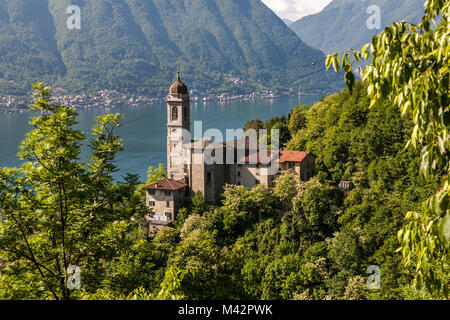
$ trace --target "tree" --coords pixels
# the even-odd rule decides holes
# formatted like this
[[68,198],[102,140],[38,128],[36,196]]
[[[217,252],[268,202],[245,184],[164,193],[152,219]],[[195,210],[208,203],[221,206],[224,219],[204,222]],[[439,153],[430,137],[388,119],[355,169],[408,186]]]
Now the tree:
[[264,123],[258,118],[255,119],[247,121],[244,127],[244,130],[245,132],[249,130],[255,130],[258,136],[259,136],[259,131],[263,129],[264,129]]
[[291,111],[289,115],[289,120],[288,125],[291,136],[293,136],[300,130],[304,128],[305,128],[307,120],[306,117],[307,106],[305,105],[300,105],[291,110]]
[[[81,300],[179,300],[186,299],[182,292],[182,283],[184,276],[183,271],[175,267],[171,267],[166,272],[163,280],[157,293],[152,293],[142,287],[137,288],[128,294],[119,294],[116,292],[105,289],[101,289],[93,293],[83,292],[81,296]],[[190,269],[189,272],[191,275],[195,275],[195,269]]]
[[[97,118],[91,133],[94,138],[89,140],[91,154],[87,164],[80,162],[81,145],[86,139],[84,132],[74,129],[77,114],[74,108],[51,104],[51,89],[42,83],[36,83],[34,104],[31,108],[40,114],[31,120],[34,130],[27,134],[21,146],[20,157],[26,161],[20,168],[0,168],[0,211],[4,213],[4,220],[0,225],[0,255],[6,267],[0,270],[0,282],[9,281],[9,288],[7,292],[0,291],[0,297],[5,296],[10,298],[69,299],[76,295],[69,284],[71,276],[70,271],[81,271],[82,288],[90,292],[94,291],[100,287],[106,263],[128,248],[129,243],[125,235],[138,227],[139,223],[147,211],[136,191],[137,183],[135,177],[127,176],[125,183],[120,185],[113,182],[112,173],[116,171],[114,160],[116,153],[122,150],[122,143],[113,130],[118,127],[122,115],[108,115]],[[24,287],[29,287],[28,293],[24,294]]]
[[364,47],[361,52],[354,50],[344,53],[340,64],[339,53],[328,56],[326,63],[328,69],[332,63],[337,73],[341,66],[345,73],[345,79],[350,90],[354,87],[355,80],[350,55],[357,61],[370,59],[369,46],[372,54],[372,64],[366,67],[362,77],[368,84],[368,93],[371,98],[371,107],[384,99],[388,99],[400,108],[403,115],[410,115],[414,123],[414,128],[408,146],[422,149],[422,159],[421,172],[426,179],[430,180],[437,176],[441,178],[441,188],[423,204],[421,212],[410,212],[406,215],[407,225],[398,233],[405,264],[408,265],[415,261],[416,267],[415,284],[420,288],[424,286],[427,290],[435,295],[449,298],[449,281],[444,275],[450,261],[450,213],[449,209],[450,191],[450,159],[449,140],[450,118],[449,102],[450,28],[449,21],[450,2],[443,0],[427,0],[425,7],[425,14],[421,23],[415,25],[405,21],[396,22],[374,37],[371,42]]
[[164,165],[160,163],[157,169],[152,166],[149,167],[147,173],[147,178],[146,182],[138,187],[138,191],[143,198],[145,195],[145,187],[157,182],[163,180],[167,178],[167,171]]
[[339,200],[340,196],[336,190],[321,184],[315,180],[302,183],[298,194],[294,200],[294,210],[301,213],[298,223],[301,231],[305,238],[315,239],[319,240],[332,235],[337,228],[338,209],[340,204]]
[[346,300],[362,300],[364,297],[364,293],[366,286],[366,282],[364,278],[360,276],[355,276],[357,277],[350,278],[348,282],[348,286],[347,286],[345,291],[344,298]]
[[[267,121],[264,122],[257,118],[252,120],[247,121],[244,127],[244,131],[255,130],[257,135],[258,140],[263,142],[267,141],[270,146],[271,142],[271,138],[272,130],[278,130],[279,134],[279,143],[280,147],[284,147],[291,138],[291,135],[289,130],[287,117],[284,115],[280,117],[276,116]],[[260,130],[267,130],[267,134],[260,136]]]
[[299,186],[301,182],[299,177],[291,171],[284,171],[280,173],[280,175],[275,181],[275,186],[273,189],[274,194],[280,199],[285,209],[286,210],[291,209],[293,205],[293,200],[298,194],[299,190]]
[[[221,287],[218,283],[221,271],[220,266],[221,255],[220,254],[220,248],[216,243],[213,233],[201,228],[191,229],[185,233],[183,239],[173,253],[173,255],[169,260],[169,265],[185,271],[183,271],[182,291],[184,296],[188,299],[216,299],[220,298]],[[185,221],[185,225],[191,222],[192,216]],[[194,273],[190,272],[193,269],[197,271]]]
[[164,165],[163,164],[159,164],[158,168],[154,168],[153,166],[150,166],[147,173],[147,180],[145,186],[152,184],[165,179],[166,177],[167,179],[167,171]]
[[209,210],[209,206],[204,197],[202,193],[202,192],[199,191],[195,193],[195,194],[192,198],[192,203],[190,208],[190,212],[191,214],[195,214],[202,215]]

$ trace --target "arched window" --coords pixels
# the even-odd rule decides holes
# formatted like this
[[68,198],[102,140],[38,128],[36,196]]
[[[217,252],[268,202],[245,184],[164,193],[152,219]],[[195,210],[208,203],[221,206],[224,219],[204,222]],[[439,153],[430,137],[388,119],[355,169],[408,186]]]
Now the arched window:
[[178,120],[178,108],[176,107],[172,107],[171,116],[171,120],[174,121]]

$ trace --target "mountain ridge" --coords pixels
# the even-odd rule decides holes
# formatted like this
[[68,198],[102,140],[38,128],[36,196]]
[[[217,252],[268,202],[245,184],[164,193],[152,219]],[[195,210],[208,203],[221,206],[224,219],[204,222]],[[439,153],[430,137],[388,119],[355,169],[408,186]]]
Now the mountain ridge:
[[[330,54],[336,52],[344,51],[350,48],[359,49],[375,35],[382,31],[387,26],[398,20],[407,20],[414,23],[418,23],[424,14],[424,6],[425,0],[405,0],[401,1],[383,0],[332,0],[321,12],[301,18],[289,26],[305,43],[312,47],[317,48],[326,54]],[[376,5],[380,7],[381,17],[381,28],[371,30],[366,27],[367,21],[371,15],[366,11],[371,5]]]
[[[318,50],[309,47],[301,40],[266,6],[259,0],[151,0],[144,2],[137,0],[36,0],[31,4],[24,0],[3,0],[0,4],[0,44],[0,92],[25,91],[32,81],[40,80],[78,92],[107,88],[131,93],[163,96],[178,67],[186,81],[193,88],[205,91],[225,89],[224,83],[233,90],[251,90],[258,87],[285,88],[293,87],[301,91],[333,91],[343,86],[341,82],[332,72],[326,73],[324,66],[325,55]],[[78,5],[81,9],[81,30],[71,30],[66,27],[67,16],[66,9],[71,5]],[[242,86],[226,83],[228,76],[244,79],[247,83]]]

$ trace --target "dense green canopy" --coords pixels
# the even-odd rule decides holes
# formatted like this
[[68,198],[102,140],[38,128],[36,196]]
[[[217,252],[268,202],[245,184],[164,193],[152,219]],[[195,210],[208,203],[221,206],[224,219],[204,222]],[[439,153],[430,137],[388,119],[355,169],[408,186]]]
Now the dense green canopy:
[[[283,174],[272,192],[261,184],[250,191],[240,186],[227,186],[221,206],[207,205],[200,194],[194,197],[191,206],[181,211],[173,227],[160,230],[155,237],[147,240],[137,224],[126,219],[146,212],[138,204],[142,195],[132,180],[115,186],[107,173],[114,169],[110,152],[119,147],[118,140],[110,135],[110,125],[116,125],[118,117],[102,118],[95,132],[100,137],[93,141],[94,155],[87,169],[75,160],[78,139],[84,136],[69,127],[63,131],[53,130],[55,135],[40,136],[40,132],[48,132],[47,126],[58,129],[61,116],[74,121],[72,110],[53,106],[50,115],[43,115],[34,121],[37,127],[22,145],[25,151],[35,144],[37,155],[29,154],[31,162],[22,169],[2,169],[1,210],[6,213],[6,223],[0,224],[0,252],[5,268],[0,270],[0,298],[54,298],[52,291],[60,298],[109,299],[327,299],[408,299],[430,297],[412,288],[413,271],[403,267],[398,253],[397,232],[404,224],[404,214],[409,210],[416,210],[436,185],[425,181],[418,173],[421,157],[415,150],[405,150],[404,146],[413,128],[412,121],[402,118],[397,108],[387,103],[371,108],[365,85],[358,83],[352,93],[347,90],[323,99],[308,110],[302,106],[294,108],[290,115],[277,117],[265,123],[271,126],[286,125],[290,138],[287,144],[290,149],[311,151],[317,158],[317,177],[305,183],[289,172]],[[81,290],[68,291],[56,275],[68,277],[62,266],[57,268],[58,263],[63,266],[74,264],[81,268]],[[367,270],[369,265],[377,265],[382,273],[380,290],[367,290]],[[335,186],[342,180],[353,181],[355,188],[346,195]],[[60,182],[66,187],[69,207],[59,206]],[[51,168],[56,151],[63,152],[62,171]],[[149,170],[149,182],[164,175],[164,167]],[[66,148],[48,149],[54,142],[66,147],[66,141],[72,141]],[[58,218],[62,213],[68,218],[63,230]],[[84,250],[90,252],[79,260],[72,260]],[[99,181],[96,174],[100,169],[105,173]],[[42,183],[41,178],[56,182]],[[34,252],[36,263],[28,253]],[[39,272],[40,264],[48,268]],[[23,238],[22,228],[27,231]]]

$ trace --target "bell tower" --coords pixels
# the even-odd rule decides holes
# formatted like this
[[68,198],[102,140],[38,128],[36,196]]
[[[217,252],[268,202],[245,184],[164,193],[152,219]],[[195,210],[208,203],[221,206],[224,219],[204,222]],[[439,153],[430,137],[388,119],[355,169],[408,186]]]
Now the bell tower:
[[183,147],[183,130],[185,133],[190,132],[190,99],[187,86],[181,81],[179,70],[177,73],[177,80],[172,84],[167,100],[167,163],[168,177],[169,179],[178,180],[186,179],[188,175],[188,171],[185,150]]

